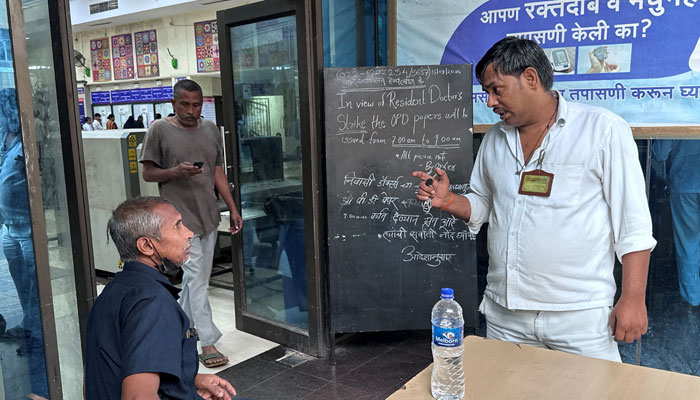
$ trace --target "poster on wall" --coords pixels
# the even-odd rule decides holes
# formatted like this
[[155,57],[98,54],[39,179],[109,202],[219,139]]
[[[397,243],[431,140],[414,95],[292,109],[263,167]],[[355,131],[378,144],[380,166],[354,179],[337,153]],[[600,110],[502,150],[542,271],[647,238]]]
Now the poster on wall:
[[195,48],[197,63],[197,72],[213,72],[221,70],[220,69],[218,37],[217,20],[198,22],[194,23],[195,37]]
[[[469,63],[476,64],[491,45],[507,35],[535,40],[543,48],[555,73],[555,88],[568,100],[605,107],[619,114],[630,123],[697,123],[697,111],[700,104],[700,27],[696,22],[700,17],[700,5],[694,0],[552,0],[525,2],[518,0],[436,0],[430,3],[407,0],[397,0],[397,64],[402,65],[437,63],[444,64]],[[498,116],[486,107],[487,95],[475,84],[473,93],[474,123],[481,124],[498,122]]]
[[203,97],[203,101],[202,105],[201,116],[206,119],[216,124],[215,102],[213,97]]
[[109,38],[103,38],[90,40],[91,52],[92,77],[94,82],[103,82],[112,80],[111,72],[110,49]]
[[114,71],[114,80],[133,79],[134,77],[134,67],[133,52],[132,35],[130,33],[120,35],[112,36],[112,56]]
[[134,39],[137,62],[137,72],[139,78],[158,77],[160,74],[156,29],[151,30],[138,32],[134,33]]

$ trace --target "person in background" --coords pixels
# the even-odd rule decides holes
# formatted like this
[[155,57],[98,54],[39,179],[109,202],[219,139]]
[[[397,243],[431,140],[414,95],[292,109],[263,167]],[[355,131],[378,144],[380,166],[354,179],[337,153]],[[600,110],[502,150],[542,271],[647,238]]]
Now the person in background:
[[164,274],[172,265],[176,268],[188,258],[192,233],[183,222],[180,213],[168,202],[156,197],[145,197],[124,201],[113,213],[106,227],[124,263],[123,270],[117,273],[96,300],[89,314],[87,330],[85,376],[85,396],[87,400],[148,399],[201,399],[230,399],[236,392],[229,382],[215,375],[198,374],[196,335],[190,327],[190,321],[176,301],[180,290],[170,284]]
[[154,120],[150,123],[149,127],[153,125],[156,121],[162,118],[162,117],[160,113],[155,113],[154,118]]
[[184,223],[194,232],[189,261],[183,264],[182,295],[179,302],[199,334],[202,350],[200,361],[207,367],[215,367],[228,363],[228,357],[218,351],[215,345],[223,335],[214,324],[207,291],[213,263],[213,254],[217,239],[217,229],[220,219],[220,213],[214,188],[218,191],[230,212],[230,233],[235,234],[242,230],[243,221],[233,201],[227,178],[222,167],[223,159],[223,147],[218,128],[211,122],[200,118],[203,99],[201,87],[194,81],[186,79],[177,82],[173,89],[173,106],[176,112],[174,117],[157,121],[149,130],[144,141],[140,159],[143,164],[143,179],[148,182],[158,182],[161,196],[175,205],[182,214]]
[[29,379],[32,392],[28,397],[35,400],[48,398],[48,388],[42,327],[34,252],[25,160],[17,104],[16,91],[12,88],[0,89],[0,129],[2,142],[0,144],[0,220],[2,220],[2,247],[22,310],[22,329],[12,329],[20,332],[25,345],[18,350],[18,354],[26,355],[29,372]]
[[129,116],[127,120],[124,124],[123,129],[132,129],[136,128],[135,123],[133,116]]
[[104,128],[102,124],[101,123],[101,114],[99,113],[95,113],[94,115],[94,119],[92,124],[93,130],[104,130]]
[[91,131],[93,130],[92,123],[92,118],[88,116],[86,116],[85,119],[85,121],[82,126],[82,130],[87,131]]
[[700,305],[700,162],[700,140],[655,140],[652,144],[652,157],[658,161],[667,161],[671,164],[667,180],[670,190],[670,202],[680,293],[683,299],[691,305],[696,306]]
[[106,128],[107,130],[118,129],[118,127],[115,121],[115,117],[114,114],[109,114],[108,116],[108,120],[106,124]]
[[145,127],[143,121],[143,116],[141,115],[139,115],[135,123],[135,128],[143,128]]
[[[647,332],[646,286],[650,253],[656,243],[652,235],[652,225],[638,153],[629,125],[619,116],[602,108],[570,102],[552,90],[553,72],[545,53],[535,41],[507,36],[492,46],[475,67],[476,75],[488,97],[487,105],[502,119],[485,134],[476,158],[470,181],[471,193],[461,196],[452,194],[445,170],[436,169],[434,178],[422,171],[413,172],[414,176],[421,179],[417,198],[466,221],[470,232],[476,234],[487,221],[489,260],[486,290],[480,308],[486,319],[488,338],[548,348],[617,362],[621,361],[616,341],[632,342]],[[617,288],[613,273],[616,253],[622,264],[622,294],[612,308]]]

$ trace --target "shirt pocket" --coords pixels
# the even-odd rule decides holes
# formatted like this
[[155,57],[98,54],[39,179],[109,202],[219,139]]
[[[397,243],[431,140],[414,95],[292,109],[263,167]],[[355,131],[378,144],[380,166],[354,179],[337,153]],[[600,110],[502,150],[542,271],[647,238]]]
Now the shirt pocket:
[[564,208],[575,207],[579,205],[581,200],[581,191],[583,180],[584,166],[577,164],[565,164],[543,163],[542,170],[554,174],[550,196],[546,197],[540,196],[532,196],[534,205],[543,207],[560,208]]
[[186,338],[183,340],[182,351],[182,382],[185,387],[194,387],[194,381],[198,371],[198,363],[197,340],[194,336],[191,338]]

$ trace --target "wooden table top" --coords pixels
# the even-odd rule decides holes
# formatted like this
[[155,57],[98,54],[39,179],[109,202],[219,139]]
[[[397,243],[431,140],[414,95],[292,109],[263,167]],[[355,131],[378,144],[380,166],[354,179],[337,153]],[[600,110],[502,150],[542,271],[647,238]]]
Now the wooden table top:
[[[693,376],[633,365],[618,363],[550,350],[470,336],[464,339],[464,365],[466,389],[465,399],[532,399],[599,400],[604,399],[627,400],[660,399],[665,400],[700,399],[700,378]],[[394,400],[409,400],[431,399],[430,386],[431,365],[421,372],[387,399]]]

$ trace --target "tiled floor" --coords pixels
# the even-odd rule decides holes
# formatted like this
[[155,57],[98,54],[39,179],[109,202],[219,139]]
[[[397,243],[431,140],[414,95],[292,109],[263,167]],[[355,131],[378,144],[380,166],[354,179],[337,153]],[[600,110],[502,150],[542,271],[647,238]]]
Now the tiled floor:
[[278,346],[278,344],[241,331],[237,330],[235,326],[235,321],[233,291],[220,288],[209,287],[209,295],[213,316],[216,324],[224,336],[216,345],[218,350],[229,357],[230,364],[228,365],[216,368],[207,368],[200,365],[200,372],[205,373],[217,373],[235,364],[242,362],[268,350]]
[[294,351],[280,346],[263,353],[249,360],[233,366],[219,373],[236,387],[239,396],[257,400],[290,399],[318,400],[339,399],[361,399],[365,400],[384,399],[432,362],[430,348],[430,334],[426,331],[403,332],[362,333],[357,334],[336,345],[335,365],[328,359],[317,359],[301,355],[302,362],[294,366],[286,364],[283,358],[296,355]]

